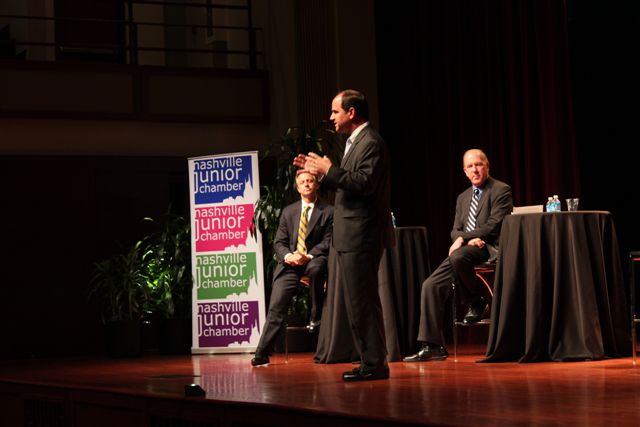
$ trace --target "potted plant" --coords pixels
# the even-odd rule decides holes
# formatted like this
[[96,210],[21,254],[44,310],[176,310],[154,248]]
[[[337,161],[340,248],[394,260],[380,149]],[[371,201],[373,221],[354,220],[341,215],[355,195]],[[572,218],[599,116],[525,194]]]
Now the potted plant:
[[[103,302],[102,318],[107,330],[107,353],[113,357],[132,356],[142,353],[143,341],[151,348],[157,348],[164,353],[186,353],[190,351],[191,341],[191,293],[192,289],[190,241],[190,223],[185,217],[171,213],[170,209],[160,220],[145,217],[143,221],[153,227],[146,236],[136,243],[126,252],[95,263],[89,296]],[[145,327],[140,328],[142,319]]]
[[147,249],[144,262],[147,285],[149,292],[149,302],[147,308],[150,312],[154,313],[158,319],[158,342],[159,350],[163,353],[178,354],[189,353],[191,345],[191,296],[192,290],[190,221],[181,215],[174,214],[169,211],[158,221],[151,218],[144,219],[156,226],[156,230],[144,239],[144,245]]
[[94,273],[91,279],[89,297],[98,300],[102,303],[101,317],[105,327],[106,348],[107,354],[113,357],[137,356],[142,352],[140,322],[149,298],[149,292],[146,279],[146,270],[144,261],[145,251],[143,242],[139,241],[126,252],[98,262],[94,266]]

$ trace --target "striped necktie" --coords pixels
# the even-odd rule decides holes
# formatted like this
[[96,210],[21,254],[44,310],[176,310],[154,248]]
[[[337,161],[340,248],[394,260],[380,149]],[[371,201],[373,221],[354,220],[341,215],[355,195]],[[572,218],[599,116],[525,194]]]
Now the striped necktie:
[[475,229],[476,225],[476,220],[479,200],[480,196],[479,193],[479,189],[475,188],[473,190],[473,194],[471,202],[466,226],[465,231],[469,232]]
[[306,205],[303,210],[300,219],[297,240],[296,249],[298,252],[306,254],[307,253],[306,242],[305,244],[307,230],[308,220],[308,212],[311,206]]

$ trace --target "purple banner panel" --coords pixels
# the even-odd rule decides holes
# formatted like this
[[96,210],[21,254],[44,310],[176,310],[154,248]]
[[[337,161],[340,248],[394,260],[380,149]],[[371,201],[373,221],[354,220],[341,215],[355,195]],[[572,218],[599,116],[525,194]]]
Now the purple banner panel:
[[200,347],[227,347],[233,343],[241,344],[245,342],[249,343],[253,328],[259,328],[259,306],[258,301],[222,301],[216,302],[198,303],[198,341]]

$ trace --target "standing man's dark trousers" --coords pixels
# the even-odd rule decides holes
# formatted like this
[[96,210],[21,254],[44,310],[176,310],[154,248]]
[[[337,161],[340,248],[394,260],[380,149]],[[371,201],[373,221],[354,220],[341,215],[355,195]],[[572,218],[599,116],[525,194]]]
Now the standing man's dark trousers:
[[[293,267],[285,265],[283,270],[278,274],[273,283],[269,306],[269,310],[266,318],[264,331],[261,335],[256,351],[256,355],[263,357],[268,356],[272,353],[276,342],[278,332],[283,325],[291,300],[296,293],[299,285],[299,281],[302,276],[308,276],[310,279],[310,285],[311,289],[319,287],[323,290],[327,272],[327,261],[326,257],[315,257],[304,266]],[[319,307],[317,309],[320,313],[323,309]]]
[[421,294],[421,316],[418,337],[418,341],[438,346],[446,347],[442,333],[444,326],[444,318],[448,300],[450,296],[452,283],[456,283],[456,289],[463,301],[471,301],[475,296],[470,286],[477,281],[473,267],[489,260],[489,252],[486,247],[482,248],[466,245],[455,251],[439,265],[437,269],[423,282]]
[[378,284],[378,267],[381,259],[382,249],[370,251],[345,252],[336,251],[347,313],[356,349],[361,358],[361,368],[366,369],[378,369],[385,366],[387,353],[381,302],[379,297]]

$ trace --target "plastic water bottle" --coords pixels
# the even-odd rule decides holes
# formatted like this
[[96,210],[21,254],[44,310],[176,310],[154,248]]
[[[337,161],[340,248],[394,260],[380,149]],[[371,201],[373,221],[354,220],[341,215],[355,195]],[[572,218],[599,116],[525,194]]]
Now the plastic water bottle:
[[553,198],[549,196],[546,205],[546,212],[553,212],[554,207],[553,204]]
[[554,205],[553,211],[556,212],[560,212],[561,210],[561,203],[559,199],[558,195],[553,195],[553,207]]

